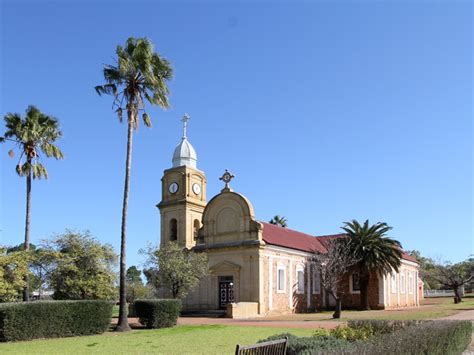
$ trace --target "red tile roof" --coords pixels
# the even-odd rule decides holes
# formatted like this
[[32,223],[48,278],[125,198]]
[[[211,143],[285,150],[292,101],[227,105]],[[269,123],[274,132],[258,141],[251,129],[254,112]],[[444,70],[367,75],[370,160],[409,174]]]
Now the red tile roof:
[[[260,222],[263,226],[263,239],[265,243],[277,246],[308,252],[313,252],[317,251],[323,253],[327,251],[328,241],[335,238],[345,237],[345,234],[340,234],[317,236],[310,235],[287,228],[280,227],[266,222]],[[416,259],[404,252],[403,251],[402,258],[409,261],[416,262]]]
[[260,222],[263,226],[263,240],[268,244],[289,248],[309,252],[313,252],[317,251],[325,253],[326,249],[318,239],[313,237],[313,236],[286,228],[281,227],[268,223]]
[[407,254],[407,253],[403,251],[402,257],[403,259],[417,263],[419,262],[416,259],[416,258],[413,257]]

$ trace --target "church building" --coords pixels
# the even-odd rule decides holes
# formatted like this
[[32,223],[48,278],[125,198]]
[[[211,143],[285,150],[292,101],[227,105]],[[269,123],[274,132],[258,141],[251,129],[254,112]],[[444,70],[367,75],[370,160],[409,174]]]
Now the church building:
[[[321,287],[319,274],[310,261],[314,252],[325,252],[327,239],[345,236],[341,234],[322,236],[315,236],[255,220],[254,206],[246,197],[231,188],[232,174],[226,170],[221,179],[224,184],[222,191],[207,202],[205,173],[197,168],[197,155],[187,136],[187,124],[190,116],[185,115],[183,119],[183,137],[173,153],[172,167],[164,171],[162,182],[162,199],[158,206],[161,217],[161,246],[173,240],[183,247],[207,253],[210,273],[183,301],[184,310],[207,311],[225,309],[236,317],[247,317],[261,315],[273,315],[320,310],[334,305],[333,300]],[[418,265],[412,257],[404,253],[400,270],[387,275],[372,275],[369,286],[369,302],[371,308],[378,309],[417,306],[420,298],[418,286]],[[345,277],[346,294],[342,304],[344,308],[358,307],[360,295],[357,274],[350,274]]]

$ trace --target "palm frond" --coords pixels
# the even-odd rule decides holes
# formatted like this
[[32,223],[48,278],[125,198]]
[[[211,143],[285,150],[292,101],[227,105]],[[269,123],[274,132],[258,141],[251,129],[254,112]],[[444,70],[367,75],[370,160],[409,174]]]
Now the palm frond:
[[391,238],[386,235],[392,228],[385,223],[379,222],[373,225],[369,225],[368,219],[361,225],[358,221],[353,220],[350,222],[345,222],[341,228],[345,231],[349,238],[349,245],[354,256],[360,260],[359,265],[363,270],[379,272],[385,274],[393,270],[398,271],[401,262],[402,254],[401,244],[398,241]]
[[142,117],[144,124],[148,127],[152,127],[152,124],[151,119],[147,113],[145,113],[147,112],[143,113]]
[[[128,113],[128,121],[132,124],[134,128],[138,128],[138,112],[145,109],[144,99],[153,105],[161,106],[164,109],[169,107],[169,89],[166,83],[173,77],[173,71],[169,62],[154,51],[153,44],[146,38],[137,38],[129,37],[123,47],[119,45],[116,48],[116,65],[105,65],[103,71],[106,84],[96,86],[96,91],[99,95],[108,94],[113,94],[115,98],[113,103],[113,107],[119,117],[122,121],[123,107],[126,106]],[[147,115],[141,115],[145,125],[151,126],[151,121]],[[120,88],[120,94],[117,92]]]
[[[7,130],[4,135],[13,138],[8,140],[11,140],[15,142],[20,152],[19,162],[15,168],[18,175],[25,176],[31,174],[35,177],[47,177],[46,169],[37,161],[40,157],[40,150],[48,157],[53,157],[57,159],[62,159],[63,155],[60,149],[52,143],[62,136],[57,119],[52,116],[45,115],[39,109],[34,106],[29,106],[26,111],[26,115],[23,119],[20,114],[16,114],[9,113],[4,118]],[[22,163],[22,157],[26,155],[27,161]],[[12,149],[8,154],[12,156]]]

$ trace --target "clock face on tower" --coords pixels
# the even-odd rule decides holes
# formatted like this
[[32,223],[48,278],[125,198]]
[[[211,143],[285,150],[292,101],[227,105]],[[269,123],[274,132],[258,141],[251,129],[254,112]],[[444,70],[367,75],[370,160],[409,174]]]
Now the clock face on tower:
[[179,185],[175,182],[174,182],[169,185],[169,191],[171,194],[175,194],[179,189]]
[[192,187],[193,192],[197,195],[199,195],[201,191],[201,188],[199,184],[198,183],[194,183]]

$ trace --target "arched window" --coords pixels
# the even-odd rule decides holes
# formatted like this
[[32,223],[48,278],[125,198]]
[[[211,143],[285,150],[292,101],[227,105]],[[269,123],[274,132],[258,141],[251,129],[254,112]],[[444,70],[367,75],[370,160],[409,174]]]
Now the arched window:
[[170,220],[170,241],[176,241],[177,239],[177,220],[173,218],[173,219]]
[[198,239],[198,235],[200,227],[200,223],[198,219],[195,219],[193,225],[193,234],[194,240],[196,240]]

